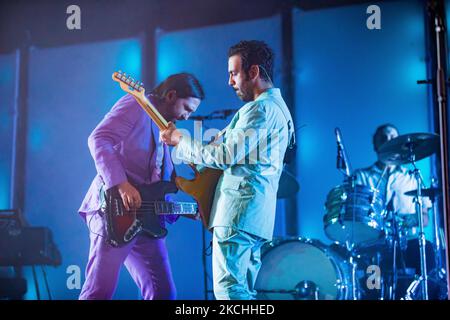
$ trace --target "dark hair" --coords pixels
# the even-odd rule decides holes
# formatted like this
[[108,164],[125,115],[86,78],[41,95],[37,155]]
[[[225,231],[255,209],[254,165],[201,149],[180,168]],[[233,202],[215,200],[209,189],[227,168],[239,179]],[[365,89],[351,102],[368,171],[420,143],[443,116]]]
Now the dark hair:
[[203,89],[200,83],[197,78],[193,75],[188,73],[181,73],[172,75],[167,78],[151,91],[151,94],[154,95],[160,99],[163,99],[170,90],[175,90],[178,98],[186,98],[193,97],[198,99],[203,100],[205,96]]
[[378,149],[382,144],[386,142],[381,140],[381,136],[387,128],[392,128],[396,130],[398,133],[398,131],[397,127],[389,123],[387,123],[377,127],[377,128],[372,138],[372,140],[373,146],[375,151],[378,151]]
[[241,41],[229,48],[228,57],[236,55],[240,55],[242,62],[242,67],[247,75],[249,70],[252,65],[258,65],[260,69],[264,69],[260,74],[261,79],[267,81],[272,81],[273,75],[273,68],[274,52],[265,42],[256,40],[251,40],[249,41]]

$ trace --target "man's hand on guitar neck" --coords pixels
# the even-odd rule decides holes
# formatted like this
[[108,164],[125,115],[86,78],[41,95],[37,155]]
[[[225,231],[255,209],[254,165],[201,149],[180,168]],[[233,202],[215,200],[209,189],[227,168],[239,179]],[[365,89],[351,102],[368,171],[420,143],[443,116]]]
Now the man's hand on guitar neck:
[[127,181],[118,185],[118,190],[122,200],[124,206],[127,211],[130,211],[130,209],[136,209],[141,207],[142,200],[139,191],[132,185]]
[[175,125],[171,122],[168,123],[168,128],[164,130],[160,131],[160,137],[162,141],[168,145],[175,146],[179,143],[182,137],[182,136],[181,132],[176,129]]

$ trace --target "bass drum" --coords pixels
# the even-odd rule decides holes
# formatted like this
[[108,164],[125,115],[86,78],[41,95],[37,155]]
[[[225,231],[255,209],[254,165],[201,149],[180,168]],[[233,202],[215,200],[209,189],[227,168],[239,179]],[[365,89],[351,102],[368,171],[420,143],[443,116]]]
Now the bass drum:
[[255,288],[258,292],[257,299],[266,300],[349,300],[352,296],[351,273],[351,266],[343,257],[334,250],[317,240],[301,239],[293,239],[295,240],[274,241],[270,243],[262,255],[262,265],[256,281]]

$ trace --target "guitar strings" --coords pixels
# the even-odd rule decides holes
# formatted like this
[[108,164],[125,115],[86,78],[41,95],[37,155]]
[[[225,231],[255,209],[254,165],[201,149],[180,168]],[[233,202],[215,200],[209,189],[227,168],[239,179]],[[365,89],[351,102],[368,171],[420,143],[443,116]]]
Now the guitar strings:
[[[191,215],[193,215],[197,213],[197,211],[193,211],[175,212],[167,212],[161,211],[156,213],[162,214],[172,214],[183,213],[187,215],[193,214]],[[136,209],[138,210],[125,211],[125,214],[142,213],[155,213],[157,212],[150,210],[144,210]]]
[[176,209],[176,208],[180,209],[184,208],[187,209],[192,208],[196,208],[196,206],[165,206],[156,206],[144,204],[139,207],[153,208],[157,208],[160,209],[165,208],[163,209],[169,208]]

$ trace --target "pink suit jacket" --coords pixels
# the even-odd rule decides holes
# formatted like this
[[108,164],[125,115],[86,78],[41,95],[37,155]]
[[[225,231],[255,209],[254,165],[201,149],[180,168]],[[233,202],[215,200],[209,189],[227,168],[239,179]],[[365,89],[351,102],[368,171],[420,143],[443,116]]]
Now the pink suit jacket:
[[[137,184],[150,183],[152,165],[151,161],[152,155],[159,137],[159,130],[153,122],[131,95],[127,94],[118,100],[93,131],[88,139],[88,145],[96,167],[97,173],[79,209],[81,216],[86,220],[86,214],[97,212],[101,206],[99,191],[103,184],[108,189],[128,180]],[[168,146],[164,144],[164,158],[162,168],[162,180],[169,181],[173,180],[176,175]]]

